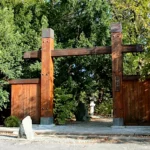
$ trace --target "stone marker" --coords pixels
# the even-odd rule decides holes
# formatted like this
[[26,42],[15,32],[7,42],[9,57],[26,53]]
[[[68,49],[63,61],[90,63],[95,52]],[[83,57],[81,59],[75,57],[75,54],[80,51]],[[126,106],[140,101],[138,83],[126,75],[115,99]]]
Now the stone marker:
[[90,104],[90,115],[93,116],[94,114],[94,109],[95,105],[94,101],[91,101]]
[[30,116],[28,116],[23,119],[19,129],[18,137],[21,138],[25,138],[29,140],[35,139],[34,138],[34,134],[32,128],[32,121]]

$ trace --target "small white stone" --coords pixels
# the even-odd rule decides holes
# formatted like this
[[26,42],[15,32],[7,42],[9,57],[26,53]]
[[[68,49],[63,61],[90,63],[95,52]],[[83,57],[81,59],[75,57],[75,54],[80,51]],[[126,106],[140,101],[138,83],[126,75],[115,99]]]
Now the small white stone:
[[18,137],[20,138],[24,138],[24,137],[28,139],[29,140],[30,140],[34,139],[34,135],[32,127],[32,121],[30,116],[28,116],[23,119],[19,129],[19,133]]

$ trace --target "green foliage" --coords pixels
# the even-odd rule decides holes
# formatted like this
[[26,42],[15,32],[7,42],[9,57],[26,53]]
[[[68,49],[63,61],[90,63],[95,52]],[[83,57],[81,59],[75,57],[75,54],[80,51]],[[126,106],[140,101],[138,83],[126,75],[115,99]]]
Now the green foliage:
[[7,117],[4,121],[4,126],[9,127],[19,127],[21,122],[16,116],[11,116]]
[[22,51],[21,46],[20,35],[16,30],[14,23],[14,13],[12,9],[10,8],[1,8],[0,11],[0,23],[1,21],[0,28],[0,69],[0,110],[1,110],[6,107],[9,100],[8,97],[8,88],[7,83],[6,81],[13,78],[17,78],[20,77],[22,68],[21,66],[22,60]]
[[143,76],[144,77],[150,76],[150,58],[149,60],[150,54],[150,30],[149,26],[150,22],[150,15],[149,17],[150,9],[149,0],[139,0],[135,1],[131,0],[124,1],[120,0],[115,1],[113,0],[109,0],[111,5],[113,22],[121,22],[123,26],[123,40],[124,44],[142,44],[145,52],[142,54],[137,55],[136,57],[131,54],[125,55],[124,70],[124,74],[137,74],[137,73]]
[[108,99],[110,100],[106,100],[101,103],[97,105],[96,104],[95,110],[95,114],[104,115],[105,116],[110,115],[113,108],[113,103],[112,99]]
[[9,93],[1,87],[0,88],[0,110],[1,112],[3,108],[6,108],[9,101]]
[[72,117],[73,113],[73,112],[75,109],[75,101],[73,100],[73,96],[72,94],[68,94],[66,90],[61,88],[57,88],[56,87],[55,92],[54,105],[55,103],[54,111],[55,123],[58,124],[65,124],[68,118],[69,120]]
[[1,21],[0,28],[0,82],[0,110],[6,107],[9,101],[8,96],[8,92],[9,88],[7,84],[5,82],[11,79],[18,78],[26,78],[39,77],[40,75],[39,71],[40,69],[40,64],[38,61],[32,64],[33,60],[28,60],[24,61],[22,58],[24,52],[34,50],[38,50],[41,46],[41,29],[48,26],[48,22],[47,18],[42,11],[43,6],[44,2],[42,3],[41,1],[35,0],[26,1],[28,0],[21,1],[17,0],[3,0],[1,1],[0,2],[0,23]]

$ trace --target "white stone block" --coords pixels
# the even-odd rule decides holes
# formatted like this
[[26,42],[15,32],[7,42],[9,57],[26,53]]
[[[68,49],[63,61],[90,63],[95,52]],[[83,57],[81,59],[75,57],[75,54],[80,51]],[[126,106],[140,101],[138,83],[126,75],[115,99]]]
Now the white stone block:
[[21,138],[25,138],[29,140],[35,139],[34,138],[34,133],[32,127],[32,121],[30,116],[28,116],[23,119],[19,129],[19,133],[18,137]]

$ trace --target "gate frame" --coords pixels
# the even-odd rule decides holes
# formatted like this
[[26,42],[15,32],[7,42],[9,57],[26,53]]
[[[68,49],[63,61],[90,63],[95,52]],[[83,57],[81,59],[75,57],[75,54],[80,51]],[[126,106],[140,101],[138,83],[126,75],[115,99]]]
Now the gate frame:
[[[113,125],[117,126],[121,126],[124,125],[124,115],[122,93],[123,70],[123,53],[136,52],[142,52],[143,50],[141,45],[122,45],[122,27],[120,23],[115,23],[111,25],[111,36],[112,46],[106,46],[90,48],[82,48],[54,50],[54,32],[51,28],[45,29],[42,32],[42,50],[40,51],[33,51],[24,53],[24,57],[25,59],[34,58],[40,58],[41,60],[41,67],[42,65],[41,71],[40,90],[41,94],[40,99],[40,124],[48,125],[53,123],[53,102],[54,82],[53,84],[54,79],[53,74],[54,74],[53,61],[53,57],[75,56],[92,55],[107,54],[111,54],[112,56],[112,80],[113,102]],[[40,80],[38,79],[15,79],[17,80],[12,80],[8,83],[12,84],[22,84],[27,82],[28,80],[28,83],[33,82],[33,80]],[[11,115],[17,115],[14,110],[15,109],[11,110]],[[13,105],[16,105],[13,103],[10,108],[14,108]],[[13,97],[11,97],[12,101]]]

